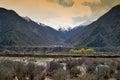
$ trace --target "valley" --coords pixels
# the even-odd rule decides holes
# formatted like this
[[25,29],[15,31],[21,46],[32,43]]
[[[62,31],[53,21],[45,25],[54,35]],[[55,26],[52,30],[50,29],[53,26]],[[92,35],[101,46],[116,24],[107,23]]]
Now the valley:
[[[0,80],[120,80],[120,5],[115,5],[117,6],[112,7],[109,11],[105,13],[100,17],[96,20],[91,20],[92,22],[89,21],[89,24],[85,25],[79,25],[74,27],[67,30],[62,29],[63,25],[60,29],[57,30],[53,28],[53,26],[46,25],[41,22],[37,22],[28,17],[24,17],[17,13],[17,10],[13,10],[2,7],[0,7]],[[84,15],[84,19],[86,19],[86,21],[82,21],[83,18],[80,16],[78,16],[78,12],[75,7],[75,9],[74,16],[70,12],[70,15],[72,15],[72,20],[65,21],[60,19],[60,21],[53,17],[62,17],[57,15],[53,15],[49,16],[51,14],[49,13],[42,13],[42,12],[39,14],[42,21],[49,19],[47,18],[53,18],[47,22],[50,23],[55,23],[53,22],[68,24],[66,23],[73,22],[70,24],[74,24],[79,21],[80,21],[80,23],[86,22],[88,18],[87,19],[88,15]],[[60,4],[59,5],[63,7],[61,8],[67,10],[69,14],[69,8],[73,6],[76,7],[73,2],[78,0],[70,0],[70,3],[67,3],[68,0],[46,0],[56,5]],[[89,3],[87,2],[80,4],[85,7],[85,13],[86,13],[88,7],[91,11],[91,16],[96,15],[92,9],[93,4],[94,5],[101,5],[101,3],[104,8],[103,3],[106,0],[100,0],[102,2],[98,4],[99,3]],[[67,17],[68,19],[71,18],[69,15],[65,15],[64,20]],[[48,14],[48,16],[45,16],[45,20],[41,15],[45,14],[44,15]],[[63,14],[63,10],[62,9],[62,13],[59,13],[59,15]],[[100,10],[104,12],[104,9]],[[45,7],[45,9],[50,7]],[[33,14],[32,16],[37,16]],[[32,14],[35,11],[33,10]],[[98,10],[97,14],[100,11]],[[76,14],[77,16],[76,18],[75,16]],[[90,7],[86,6],[89,5]],[[44,3],[45,0],[43,0]],[[52,12],[51,9],[50,12]],[[31,10],[33,9],[32,7]]]
[[0,46],[1,48],[8,47],[16,47],[14,46],[22,47],[22,46],[26,47],[30,47],[34,46],[39,47],[65,47],[84,48],[91,47],[95,48],[99,48],[102,49],[102,48],[106,49],[101,51],[109,51],[110,47],[113,50],[115,50],[115,48],[119,48],[120,45],[118,44],[120,43],[119,36],[120,26],[119,24],[120,20],[119,16],[120,12],[119,13],[120,7],[120,5],[118,5],[112,8],[112,9],[102,16],[97,20],[90,24],[85,26],[78,26],[74,28],[67,31],[65,29],[65,31],[61,29],[62,30],[56,30],[47,25],[41,23],[37,23],[30,19],[31,18],[22,17],[12,10],[8,10],[3,8],[0,8]]

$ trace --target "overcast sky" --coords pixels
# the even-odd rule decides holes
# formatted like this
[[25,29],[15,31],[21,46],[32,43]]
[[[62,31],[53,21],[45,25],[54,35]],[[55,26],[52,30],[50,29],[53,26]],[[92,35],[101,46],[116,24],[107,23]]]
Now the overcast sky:
[[81,24],[86,22],[87,21],[91,21],[95,20],[102,15],[112,8],[114,6],[118,4],[120,4],[120,0],[0,0],[0,7],[3,7],[9,9],[15,10],[19,15],[23,16],[27,16],[31,18],[32,20],[46,24],[56,29],[60,28],[58,27],[63,27],[67,28],[70,27],[74,27]]

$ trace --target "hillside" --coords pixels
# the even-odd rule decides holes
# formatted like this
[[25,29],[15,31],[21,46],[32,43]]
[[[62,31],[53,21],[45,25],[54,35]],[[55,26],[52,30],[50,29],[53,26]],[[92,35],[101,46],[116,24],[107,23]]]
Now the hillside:
[[38,46],[53,45],[60,44],[64,41],[63,37],[64,38],[62,34],[59,32],[48,26],[42,24],[38,24],[33,21],[32,20],[28,18],[24,18],[18,15],[15,11],[11,10],[3,9],[5,8],[0,8],[0,46]]
[[77,34],[76,33],[76,37],[75,35],[74,38],[69,39],[68,43],[72,43],[71,44],[76,46],[79,47],[116,47],[120,46],[120,5],[118,5],[114,7],[104,15],[102,16],[97,20],[91,24],[86,27],[85,28],[85,29],[81,31]]
[[69,39],[74,38],[75,35],[76,37],[76,34],[82,31],[82,29],[83,31],[86,26],[76,26],[76,27],[64,33],[66,39],[66,43]]

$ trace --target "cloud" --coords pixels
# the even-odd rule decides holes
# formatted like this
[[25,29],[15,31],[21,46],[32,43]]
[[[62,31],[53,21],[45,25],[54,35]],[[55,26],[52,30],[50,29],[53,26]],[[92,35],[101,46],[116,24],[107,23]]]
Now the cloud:
[[87,21],[93,21],[97,19],[102,15],[106,13],[108,11],[114,6],[118,4],[120,4],[120,0],[97,0],[99,1],[96,0],[98,2],[95,2],[95,0],[89,0],[85,0],[87,1],[83,1],[82,4],[84,6],[88,6],[91,10],[92,14],[88,16],[81,16],[83,17],[79,16],[72,17],[73,22],[76,24],[80,22],[82,22],[86,20]]
[[73,27],[80,24],[81,23],[87,21],[95,20],[99,17],[105,13],[114,6],[118,4],[120,4],[120,0],[0,0],[0,6],[6,8],[15,10],[16,12],[22,16],[28,16],[32,19],[38,22],[42,22],[43,23],[51,26],[55,28],[56,29],[60,26],[66,27],[70,26]]
[[62,6],[65,7],[72,7],[74,4],[74,0],[47,0],[50,2],[57,3]]
[[75,23],[84,21],[85,20],[89,20],[91,18],[87,16],[82,17],[78,16],[76,17],[74,17],[72,18]]
[[100,2],[96,4],[97,3],[84,2],[83,5],[88,6],[90,7],[92,11],[92,15],[96,16],[97,17],[105,13],[109,10],[114,6],[118,4],[120,4],[120,0],[100,0]]

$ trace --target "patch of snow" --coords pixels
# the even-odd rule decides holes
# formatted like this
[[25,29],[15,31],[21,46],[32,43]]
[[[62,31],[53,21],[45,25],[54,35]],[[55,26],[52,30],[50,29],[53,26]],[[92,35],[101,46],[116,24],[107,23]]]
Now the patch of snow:
[[30,22],[30,18],[26,16],[23,18],[28,22]]

